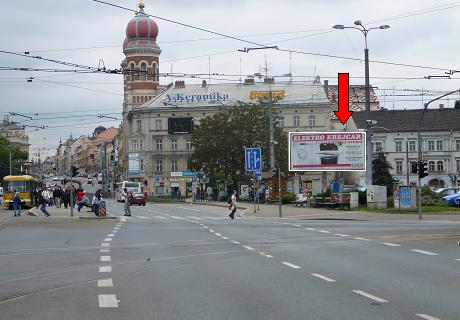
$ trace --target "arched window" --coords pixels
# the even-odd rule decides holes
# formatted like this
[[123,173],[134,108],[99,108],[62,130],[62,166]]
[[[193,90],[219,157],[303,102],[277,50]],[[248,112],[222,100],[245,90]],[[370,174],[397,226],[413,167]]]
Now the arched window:
[[140,97],[138,96],[136,97],[137,103],[140,103]]
[[444,171],[444,162],[442,161],[438,161],[437,164],[437,171]]
[[156,62],[153,62],[152,67],[152,80],[154,81],[158,81],[158,74],[157,72],[158,68]]
[[428,170],[431,171],[435,171],[435,162],[433,161],[429,161],[428,166]]
[[144,81],[148,80],[147,79],[147,67],[146,63],[142,63],[141,66],[141,79]]
[[144,96],[141,96],[140,99],[140,103],[144,103]]
[[135,66],[133,62],[131,62],[129,67],[130,77],[130,81],[134,81],[135,79]]

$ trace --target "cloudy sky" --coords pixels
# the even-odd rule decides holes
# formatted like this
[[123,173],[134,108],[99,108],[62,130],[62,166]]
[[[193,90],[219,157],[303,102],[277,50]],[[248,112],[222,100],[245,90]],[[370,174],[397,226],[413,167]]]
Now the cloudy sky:
[[[237,50],[254,45],[192,29],[156,18],[159,29],[158,43],[163,51],[160,58],[160,72],[192,73],[218,73],[210,82],[237,81],[242,76],[259,72],[267,60],[270,74],[278,77],[292,72],[295,81],[311,80],[316,75],[335,84],[338,72],[349,72],[352,84],[364,84],[364,63],[360,61],[315,55],[311,53],[359,59],[363,58],[364,36],[356,30],[335,30],[330,27],[336,24],[353,25],[353,21],[360,19],[370,28],[389,23],[392,28],[385,30],[373,30],[369,33],[368,42],[371,60],[398,64],[370,63],[371,84],[376,88],[382,106],[390,109],[417,108],[432,97],[460,87],[460,76],[454,73],[450,78],[423,79],[428,76],[445,76],[447,70],[459,70],[460,1],[410,0],[399,1],[355,0],[154,0],[145,0],[147,13],[258,43],[293,51],[260,50],[243,53]],[[101,115],[120,118],[122,106],[122,79],[121,75],[85,73],[7,71],[2,67],[70,70],[76,69],[47,61],[0,53],[0,114],[3,118],[11,112],[32,116],[32,120],[19,116],[10,116],[11,120],[34,126],[48,125],[46,130],[27,129],[32,144],[31,153],[53,154],[60,138],[64,140],[70,135],[91,134],[96,125],[117,126],[118,121],[97,117]],[[133,13],[89,0],[28,0],[24,1],[1,1],[0,8],[1,50],[17,53],[28,51],[31,55],[89,66],[97,66],[103,63],[107,69],[118,69],[124,57],[121,46],[125,36],[125,28]],[[136,10],[137,0],[106,0],[112,3]],[[459,95],[453,95],[442,103],[451,107]],[[175,79],[164,77],[159,81],[165,85]],[[189,84],[201,79],[186,79]]]

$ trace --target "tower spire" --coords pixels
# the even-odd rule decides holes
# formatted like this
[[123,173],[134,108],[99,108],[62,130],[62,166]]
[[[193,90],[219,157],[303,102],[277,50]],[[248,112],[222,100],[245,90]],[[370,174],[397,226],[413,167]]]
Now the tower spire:
[[139,4],[138,6],[140,10],[140,12],[142,12],[143,14],[145,5],[144,3],[144,0],[139,0]]

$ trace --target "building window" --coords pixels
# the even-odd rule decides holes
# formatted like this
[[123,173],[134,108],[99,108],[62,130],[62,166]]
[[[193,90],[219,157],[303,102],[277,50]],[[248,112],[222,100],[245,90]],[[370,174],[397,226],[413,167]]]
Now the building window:
[[162,130],[162,119],[156,119],[155,122],[155,129],[158,130]]
[[396,152],[402,152],[402,141],[395,141],[395,144]]
[[375,152],[383,151],[383,143],[382,141],[379,141],[375,142]]
[[278,120],[278,127],[280,128],[284,128],[284,117],[279,117]]
[[435,142],[431,140],[429,141],[428,142],[428,151],[434,151],[435,149]]
[[431,171],[435,171],[435,162],[433,161],[429,161],[428,164],[428,170]]
[[456,165],[457,173],[460,173],[460,160],[456,160]]
[[171,149],[173,150],[177,150],[177,139],[172,139],[171,142]]
[[157,160],[156,163],[156,171],[159,172],[163,172],[163,164],[162,160]]
[[134,81],[135,79],[135,67],[134,63],[130,63],[129,71],[130,73],[130,81]]
[[163,143],[162,139],[157,139],[156,142],[156,149],[159,150],[163,150]]
[[310,115],[309,114],[308,119],[309,126],[315,126],[316,124],[316,116],[314,115]]
[[402,173],[403,171],[403,161],[401,160],[396,160],[396,172],[398,173]]
[[178,171],[178,161],[176,160],[171,160],[171,171],[176,172]]
[[459,151],[460,151],[460,140],[456,140],[456,150]]
[[300,118],[299,116],[295,116],[293,117],[294,127],[299,127],[300,125]]
[[136,98],[134,95],[132,98],[132,102],[135,103],[136,103]]
[[192,139],[188,139],[186,143],[186,149],[188,150],[192,150]]
[[141,78],[143,81],[147,80],[147,67],[146,63],[142,63],[141,66]]
[[444,162],[442,161],[438,161],[437,164],[437,171],[441,172],[444,171]]
[[137,131],[142,131],[142,120],[136,120],[137,126]]
[[152,77],[153,81],[157,81],[157,65],[158,64],[154,63],[152,65]]
[[139,167],[141,172],[145,171],[144,170],[144,160],[141,159],[139,162]]
[[443,140],[437,140],[436,143],[436,150],[438,151],[442,151],[443,149]]
[[416,151],[416,141],[412,140],[410,141],[409,142],[409,151],[414,152],[412,151]]
[[134,140],[131,140],[131,150],[142,150],[143,148],[143,140],[139,139],[140,140],[136,139],[132,139]]

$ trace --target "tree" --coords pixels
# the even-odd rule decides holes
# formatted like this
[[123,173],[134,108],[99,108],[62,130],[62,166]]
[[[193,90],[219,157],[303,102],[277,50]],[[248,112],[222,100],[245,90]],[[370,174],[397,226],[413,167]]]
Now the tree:
[[[244,153],[244,147],[260,147],[262,152],[262,167],[265,172],[270,168],[269,119],[269,110],[265,103],[261,102],[257,105],[241,104],[200,120],[200,124],[194,129],[193,136],[194,151],[189,160],[190,169],[203,172],[208,175],[222,174],[233,189],[237,188],[238,182],[249,179],[249,175],[245,172]],[[277,162],[283,171],[287,170],[287,137],[280,128],[275,127],[275,155]]]
[[11,149],[12,169],[12,174],[20,174],[21,164],[27,160],[28,156],[27,152],[20,150],[19,146],[15,145],[11,143],[4,137],[0,135],[0,179],[7,175],[9,175],[10,169],[9,155]]
[[384,151],[379,151],[378,153],[373,155],[372,165],[373,167],[373,184],[376,185],[387,186],[388,195],[393,195],[393,184],[394,180],[390,172],[392,168],[391,164],[387,161]]

